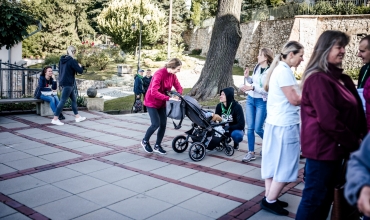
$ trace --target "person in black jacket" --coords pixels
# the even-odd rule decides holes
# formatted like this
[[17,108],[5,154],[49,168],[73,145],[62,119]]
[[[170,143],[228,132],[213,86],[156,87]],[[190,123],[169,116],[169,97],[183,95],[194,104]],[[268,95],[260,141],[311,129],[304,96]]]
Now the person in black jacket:
[[[59,99],[57,95],[49,94],[50,93],[57,90],[57,84],[55,80],[53,78],[53,73],[52,68],[51,66],[47,66],[45,67],[44,67],[40,75],[38,86],[39,90],[38,91],[36,95],[35,93],[35,98],[43,100],[46,102],[49,102],[51,108],[54,114],[56,111],[57,107],[59,103]],[[65,119],[65,118],[61,112],[58,119],[61,120]]]
[[73,58],[76,52],[76,48],[73,46],[69,46],[67,50],[67,55],[61,56],[59,64],[59,84],[62,88],[61,99],[54,114],[54,117],[50,123],[58,125],[62,125],[65,124],[59,121],[58,117],[62,110],[68,98],[70,98],[72,102],[72,109],[75,115],[75,121],[78,122],[84,121],[87,117],[83,117],[78,114],[77,103],[77,99],[76,95],[74,91],[75,87],[75,74],[78,73],[82,74],[84,68]]
[[365,86],[366,82],[370,75],[370,69],[369,71],[370,63],[370,35],[368,35],[361,39],[361,40],[359,44],[359,51],[357,55],[359,57],[363,60],[364,65],[361,69],[359,75],[357,89],[362,88]]
[[140,99],[141,98],[141,94],[145,93],[144,92],[143,85],[143,74],[144,70],[140,69],[137,73],[134,78],[134,89],[135,97],[136,99]]
[[243,139],[244,134],[245,122],[243,110],[241,106],[238,102],[234,100],[234,88],[230,87],[220,90],[220,103],[216,107],[215,113],[221,116],[223,120],[229,122],[225,127],[234,142],[234,149],[239,149],[239,144]]
[[[146,73],[146,77],[145,75],[142,80],[143,82],[143,89],[144,91],[143,96],[144,98],[142,99],[145,99],[145,95],[149,87],[152,77],[152,75],[150,74],[152,74],[150,69],[148,69]],[[146,109],[145,102],[143,108],[145,113],[146,111],[147,113],[147,107]]]

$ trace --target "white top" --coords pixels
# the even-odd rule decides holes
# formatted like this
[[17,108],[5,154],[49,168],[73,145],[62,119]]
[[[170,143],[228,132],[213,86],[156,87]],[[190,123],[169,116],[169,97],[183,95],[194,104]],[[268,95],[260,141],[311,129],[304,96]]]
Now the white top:
[[277,126],[288,126],[298,124],[300,123],[299,112],[299,107],[291,104],[289,102],[282,90],[281,87],[290,86],[297,86],[297,82],[291,69],[285,62],[280,61],[274,70],[271,76],[269,84],[269,90],[267,104],[267,114],[266,123]]
[[254,91],[252,90],[245,92],[250,96],[254,98],[262,98],[263,96],[267,97],[267,93],[268,94],[263,88],[267,73],[267,67],[265,68],[263,72],[261,72],[261,66],[259,65],[254,69],[252,77],[249,76],[245,78],[248,83],[253,85],[254,87]]

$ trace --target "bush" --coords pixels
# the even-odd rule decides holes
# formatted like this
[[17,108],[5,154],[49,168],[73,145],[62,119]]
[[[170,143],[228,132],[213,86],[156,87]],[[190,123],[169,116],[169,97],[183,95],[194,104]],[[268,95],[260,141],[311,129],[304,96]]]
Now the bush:
[[112,61],[112,60],[107,52],[103,50],[99,50],[101,51],[96,52],[92,55],[90,56],[92,63],[93,61],[93,66],[95,66],[99,68],[99,70],[103,70],[106,69],[107,66],[110,61]]
[[200,55],[202,53],[202,49],[194,49],[191,51],[191,55]]
[[319,1],[321,2],[316,3],[313,8],[314,14],[319,15],[331,15],[336,13],[334,13],[335,11],[334,9],[329,2]]
[[[85,97],[80,95],[78,95],[76,100],[77,102],[77,107],[86,107],[87,105],[87,101]],[[68,99],[65,104],[64,107],[67,108],[71,108],[72,104],[72,103],[71,99]]]
[[360,68],[356,68],[356,69],[345,70],[345,73],[350,76],[353,80],[358,80],[359,76]]
[[60,55],[54,54],[49,54],[45,57],[45,61],[44,64],[47,65],[58,64],[60,59]]
[[334,6],[335,14],[345,15],[356,14],[358,10],[357,11],[357,6],[351,2],[346,3],[344,2],[339,2]]

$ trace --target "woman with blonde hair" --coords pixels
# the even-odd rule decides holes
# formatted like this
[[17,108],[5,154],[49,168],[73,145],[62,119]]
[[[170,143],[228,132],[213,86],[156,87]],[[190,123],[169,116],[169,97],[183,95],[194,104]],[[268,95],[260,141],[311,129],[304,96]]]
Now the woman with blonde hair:
[[307,219],[326,219],[333,201],[334,188],[337,183],[338,175],[341,171],[343,160],[349,157],[350,153],[358,149],[362,139],[366,133],[366,121],[361,100],[352,79],[347,75],[343,73],[342,62],[346,51],[345,48],[348,44],[350,40],[349,36],[342,32],[330,30],[323,32],[316,43],[311,57],[303,76],[302,82],[303,88],[302,93],[301,116],[302,123],[301,132],[301,141],[302,155],[306,157],[305,176],[305,186],[300,204],[295,218],[300,220]]
[[[246,104],[246,118],[247,124],[248,152],[242,160],[244,162],[249,162],[255,160],[255,154],[254,150],[255,140],[255,132],[263,139],[264,130],[263,129],[263,125],[267,114],[266,109],[266,105],[267,97],[268,93],[264,90],[263,85],[265,81],[268,70],[273,60],[273,54],[271,50],[267,48],[262,48],[259,53],[258,58],[257,56],[258,63],[253,71],[252,77],[249,76],[249,72],[244,73],[246,79],[249,85],[244,85],[240,88],[243,92],[248,93]],[[247,67],[246,71],[249,69]]]
[[[180,72],[182,63],[179,59],[173,58],[162,68],[156,71],[153,77],[148,89],[146,93],[144,102],[147,107],[151,122],[151,126],[147,130],[145,136],[141,142],[143,149],[148,153],[156,152],[160,154],[166,154],[166,151],[161,147],[161,143],[165,133],[167,121],[166,110],[166,101],[171,100],[178,100],[174,98],[170,98],[167,94],[167,92],[171,91],[172,87],[174,87],[178,93],[182,94],[183,90],[177,78],[176,73]],[[148,141],[152,135],[158,128],[156,143],[153,149]]]
[[284,207],[288,207],[288,203],[278,200],[279,195],[287,182],[293,182],[297,179],[298,173],[298,166],[300,150],[300,142],[299,125],[300,121],[298,113],[301,97],[296,90],[298,84],[290,67],[297,67],[303,60],[304,48],[298,41],[290,41],[283,46],[280,53],[274,59],[268,71],[264,88],[268,93],[267,106],[267,115],[262,148],[261,176],[265,181],[265,198],[260,202],[261,208],[278,215],[288,215],[289,213]]

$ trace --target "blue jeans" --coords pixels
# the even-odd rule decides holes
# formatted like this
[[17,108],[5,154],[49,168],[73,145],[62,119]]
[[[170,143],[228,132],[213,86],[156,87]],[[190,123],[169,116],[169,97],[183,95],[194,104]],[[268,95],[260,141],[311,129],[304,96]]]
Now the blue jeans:
[[244,133],[242,130],[235,130],[231,132],[231,137],[233,140],[235,144],[239,144],[243,139]]
[[53,113],[55,113],[58,105],[59,104],[59,100],[58,96],[53,96],[55,95],[50,96],[46,96],[41,94],[40,99],[50,103],[50,108],[52,109]]
[[61,99],[59,103],[55,112],[54,111],[54,116],[59,116],[62,111],[65,104],[68,98],[70,98],[72,102],[72,109],[75,115],[79,114],[78,113],[77,104],[77,100],[76,95],[74,91],[74,86],[64,86],[61,93]]
[[296,220],[326,220],[330,210],[331,205],[333,201],[334,195],[334,188],[336,184],[338,179],[338,175],[341,169],[341,160],[337,161],[322,161],[310,159],[306,158],[305,175],[305,187],[303,191],[302,198],[301,202],[300,202],[296,216]]
[[149,140],[153,133],[158,129],[157,136],[156,145],[161,145],[161,143],[163,139],[165,133],[167,122],[166,108],[161,108],[157,109],[155,108],[147,107],[148,112],[150,117],[151,122],[151,126],[148,128],[144,138],[144,140],[149,142]]
[[266,102],[265,100],[264,102],[262,98],[254,98],[248,95],[248,96],[246,104],[246,111],[247,131],[248,145],[249,151],[254,152],[255,139],[255,135],[254,132],[256,132],[262,139],[264,134],[263,125],[267,115],[266,106]]

